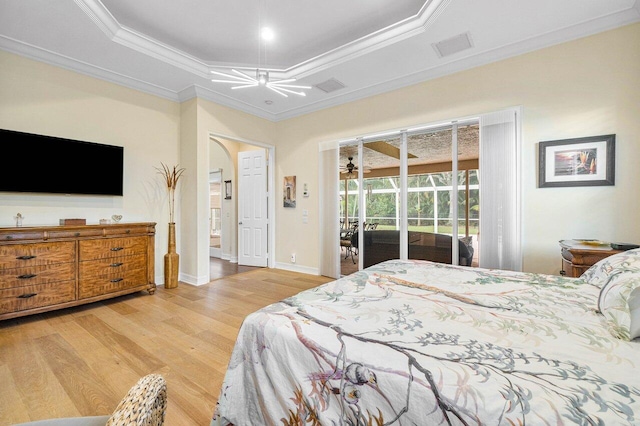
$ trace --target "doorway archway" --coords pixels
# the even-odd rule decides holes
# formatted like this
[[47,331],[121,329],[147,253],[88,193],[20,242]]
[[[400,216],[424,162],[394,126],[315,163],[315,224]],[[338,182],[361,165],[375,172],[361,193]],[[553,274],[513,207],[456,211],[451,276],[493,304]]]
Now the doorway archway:
[[[267,154],[267,177],[268,193],[267,210],[269,219],[268,244],[268,255],[267,267],[273,268],[275,264],[275,219],[275,200],[273,195],[275,186],[275,147],[265,143],[209,132],[209,160],[213,152],[220,148],[219,155],[221,151],[229,162],[226,168],[231,172],[227,174],[223,167],[223,176],[222,181],[232,180],[232,192],[230,200],[225,200],[223,187],[222,214],[221,222],[222,232],[222,258],[227,257],[225,251],[225,236],[228,231],[228,260],[232,262],[238,262],[237,241],[238,222],[237,217],[238,183],[237,170],[238,152],[260,149],[264,149]],[[211,159],[207,164],[211,170]]]

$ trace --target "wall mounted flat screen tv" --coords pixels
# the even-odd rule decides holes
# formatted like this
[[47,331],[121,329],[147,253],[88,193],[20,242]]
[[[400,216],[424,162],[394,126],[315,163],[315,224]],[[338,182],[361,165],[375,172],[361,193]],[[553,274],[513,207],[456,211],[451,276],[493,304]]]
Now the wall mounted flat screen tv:
[[124,148],[122,147],[0,129],[0,156],[3,160],[0,166],[0,192],[16,192],[102,195],[123,196],[123,176]]

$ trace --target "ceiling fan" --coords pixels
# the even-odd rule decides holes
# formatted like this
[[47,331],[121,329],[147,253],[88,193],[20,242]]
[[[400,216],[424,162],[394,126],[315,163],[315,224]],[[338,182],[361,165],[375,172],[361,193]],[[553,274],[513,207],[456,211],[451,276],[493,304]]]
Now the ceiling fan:
[[[340,173],[344,174],[346,178],[350,178],[358,176],[357,175],[358,167],[352,162],[353,158],[354,157],[348,157],[349,162],[344,166],[340,166]],[[368,173],[371,171],[370,167],[366,166],[363,167],[363,171],[364,173]]]

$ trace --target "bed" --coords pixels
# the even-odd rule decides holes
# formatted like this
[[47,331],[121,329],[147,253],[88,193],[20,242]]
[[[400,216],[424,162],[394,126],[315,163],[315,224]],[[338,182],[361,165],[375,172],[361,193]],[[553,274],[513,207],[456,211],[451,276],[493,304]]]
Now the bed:
[[601,425],[640,424],[640,340],[631,341],[638,325],[630,323],[629,299],[640,284],[640,250],[633,250],[602,260],[580,278],[452,266],[424,261],[390,260],[284,300],[249,315],[243,323],[231,357],[211,425],[505,425],[588,424]]

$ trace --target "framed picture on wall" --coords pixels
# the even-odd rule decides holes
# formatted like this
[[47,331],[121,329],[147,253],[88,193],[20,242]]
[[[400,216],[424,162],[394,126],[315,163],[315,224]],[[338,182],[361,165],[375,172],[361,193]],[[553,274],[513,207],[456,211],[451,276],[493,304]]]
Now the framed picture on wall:
[[555,187],[596,186],[615,185],[615,134],[606,135],[560,140],[539,142],[539,188]]
[[283,207],[296,208],[296,176],[284,176],[283,197]]
[[225,198],[226,200],[230,200],[232,197],[232,187],[231,180],[225,180],[224,182],[225,194]]

